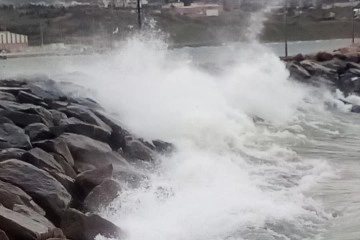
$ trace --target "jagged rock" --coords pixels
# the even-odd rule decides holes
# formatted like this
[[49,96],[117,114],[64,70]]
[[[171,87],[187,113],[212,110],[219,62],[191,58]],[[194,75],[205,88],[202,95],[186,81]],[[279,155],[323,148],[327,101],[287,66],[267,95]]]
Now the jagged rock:
[[65,95],[61,89],[59,84],[52,80],[43,80],[37,81],[31,80],[33,81],[28,82],[26,86],[29,90],[30,89],[33,94],[43,99],[48,100],[59,100],[59,99],[64,97]]
[[23,154],[21,160],[22,160],[35,166],[39,168],[47,171],[50,170],[54,170],[58,172],[64,173],[64,171],[61,166],[54,158],[52,155],[39,148],[34,148]]
[[109,145],[82,135],[74,134],[70,133],[66,133],[57,138],[58,139],[63,141],[67,144],[74,159],[75,163],[74,167],[77,172],[83,172],[88,170],[92,170],[104,166],[109,165],[113,161],[114,157],[112,153],[111,154],[112,150]]
[[65,213],[62,220],[61,227],[64,233],[67,237],[71,239],[82,240],[93,240],[99,233],[105,237],[112,238],[116,238],[116,239],[124,237],[124,235],[121,229],[112,223],[106,220],[95,214],[84,214],[77,210],[73,209],[68,209]]
[[121,127],[122,124],[118,122],[119,121],[112,116],[100,110],[96,110],[95,113],[99,118],[109,126],[111,127],[112,131],[110,138],[108,142],[112,149],[117,150],[121,148],[123,149],[126,145],[125,137],[132,135],[130,133]]
[[23,216],[36,222],[41,224],[49,229],[54,228],[54,225],[42,214],[40,214],[27,206],[20,204],[15,204],[13,208],[14,209],[9,209],[11,210],[18,213],[22,214]]
[[37,105],[40,104],[44,104],[43,99],[35,95],[28,92],[22,91],[20,91],[17,96],[17,98],[18,102],[23,103],[28,103]]
[[104,142],[107,142],[110,136],[111,132],[108,130],[92,124],[86,123],[73,117],[70,118],[61,120],[59,126],[58,126],[51,128],[51,132],[59,136],[60,135],[65,132],[78,134],[86,136],[91,138],[97,140]]
[[[49,127],[53,126],[52,118],[52,114],[46,109],[44,107],[31,104],[20,104],[15,102],[0,100],[0,107],[4,109],[1,115],[5,116],[12,120],[16,124],[22,127],[24,127],[32,123],[42,122]],[[26,118],[21,120],[21,117]],[[10,118],[11,115],[14,119]]]
[[326,52],[318,52],[315,56],[315,60],[319,62],[322,62],[332,60],[334,58],[333,54]]
[[48,172],[59,182],[63,185],[66,190],[70,193],[72,197],[77,197],[78,194],[75,192],[77,192],[75,186],[75,179],[68,176],[62,173],[57,172],[57,171],[52,170]]
[[121,187],[119,183],[111,179],[107,179],[109,180],[105,180],[100,184],[93,189],[87,196],[84,201],[84,207],[86,211],[92,212],[96,212],[100,210],[102,208],[106,207],[118,196],[121,189]]
[[152,142],[155,147],[156,151],[160,153],[169,153],[173,151],[174,151],[175,148],[173,144],[163,141],[159,140],[153,140]]
[[65,113],[59,112],[61,111],[51,109],[51,110],[48,111],[52,114],[52,118],[54,125],[55,126],[56,126],[60,125],[60,121],[64,119],[67,119],[67,117]]
[[25,127],[25,133],[29,136],[31,141],[37,141],[52,138],[56,137],[55,136],[54,134],[50,132],[50,130],[45,124],[41,123],[34,123]]
[[0,229],[0,240],[9,240],[8,236],[6,234],[3,230]]
[[77,176],[75,180],[75,184],[77,188],[82,194],[83,196],[87,196],[91,190],[104,181],[104,180],[109,179],[112,177],[113,168],[112,164],[109,164],[109,165],[98,168],[93,170],[89,170],[81,173]]
[[351,110],[351,112],[356,113],[360,113],[360,106],[358,105],[354,105]]
[[71,167],[74,166],[74,160],[72,155],[66,142],[60,138],[55,138],[57,139],[45,140],[41,141],[33,142],[33,146],[36,147],[43,149],[44,151],[56,153],[62,156],[64,159]]
[[8,148],[0,151],[0,161],[2,161],[10,159],[21,159],[22,156],[26,151],[22,149],[16,148]]
[[121,183],[126,185],[130,187],[136,188],[140,186],[141,182],[146,179],[146,176],[131,165],[123,165],[117,164],[112,166],[114,167],[113,174],[113,178],[120,182]]
[[61,101],[49,101],[48,103],[50,108],[55,109],[64,108],[70,105],[70,103],[69,102]]
[[6,160],[7,161],[0,162],[0,180],[8,182],[19,187],[33,198],[46,212],[46,216],[54,223],[58,223],[63,212],[68,206],[71,200],[71,196],[63,186],[54,178],[48,173],[32,165],[16,159]]
[[67,106],[69,107],[59,109],[59,111],[61,111],[65,113],[68,117],[74,117],[84,122],[96,125],[110,132],[111,130],[111,128],[105,123],[94,113],[92,111],[85,107],[81,106]]
[[28,218],[22,214],[16,212],[8,209],[0,205],[0,228],[4,230],[8,235],[11,239],[32,240],[38,240],[39,236],[43,233],[48,232],[48,227],[41,222],[38,222],[32,219]]
[[287,63],[287,68],[288,68],[290,72],[290,76],[298,80],[302,80],[309,79],[311,76],[309,72],[305,69],[299,65],[294,63],[289,63],[288,65]]
[[315,62],[310,60],[305,60],[301,62],[300,65],[304,68],[312,75],[324,77],[327,79],[329,79],[331,81],[335,81],[339,78],[338,77],[337,71],[334,70],[321,65],[321,64]]
[[17,204],[18,205],[23,205],[31,209],[41,215],[44,216],[45,214],[44,210],[39,207],[28,194],[27,194],[22,190],[14,185],[11,184],[0,180],[0,204],[9,209],[13,211]]
[[125,154],[131,159],[136,160],[150,161],[153,160],[154,153],[150,148],[146,146],[140,141],[136,139],[130,137],[126,139],[126,145],[124,149],[123,149]]
[[6,92],[4,92],[0,91],[0,100],[12,101],[16,101],[16,99],[14,95],[10,93]]
[[20,128],[13,124],[5,123],[1,124],[0,125],[0,137],[2,141],[7,143],[9,148],[10,147],[15,148],[28,149],[32,147],[30,141],[29,137],[25,134],[24,130]]
[[346,62],[341,60],[337,58],[334,58],[334,59],[327,61],[322,62],[321,65],[334,70],[335,71],[339,74],[341,74],[345,73],[348,68],[348,66]]

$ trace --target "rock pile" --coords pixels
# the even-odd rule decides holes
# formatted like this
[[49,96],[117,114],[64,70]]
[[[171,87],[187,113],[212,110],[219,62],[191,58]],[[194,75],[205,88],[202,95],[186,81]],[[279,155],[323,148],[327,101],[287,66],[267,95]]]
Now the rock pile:
[[142,178],[134,169],[135,162],[142,161],[151,162],[159,155],[174,150],[171,144],[158,140],[150,143],[138,138],[125,129],[111,116],[105,113],[104,109],[91,99],[69,97],[61,91],[59,85],[52,81],[27,81],[1,80],[0,85],[0,239],[21,240],[69,239],[76,240],[92,240],[99,234],[108,237],[122,238],[124,234],[120,228],[96,214],[100,207],[104,207],[119,195],[122,184],[134,184]]
[[[320,52],[316,54],[303,56],[302,54],[281,59],[285,61],[288,68],[293,79],[316,85],[324,84],[334,89],[339,89],[347,96],[351,94],[360,94],[360,44],[354,44],[349,47],[336,50],[332,52]],[[353,105],[352,110],[354,112],[360,112],[360,106]],[[347,104],[349,103],[343,100]]]

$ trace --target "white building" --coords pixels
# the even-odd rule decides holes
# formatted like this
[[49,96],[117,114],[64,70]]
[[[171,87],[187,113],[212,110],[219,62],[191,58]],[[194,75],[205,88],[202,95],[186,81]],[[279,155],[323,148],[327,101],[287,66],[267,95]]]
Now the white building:
[[[136,8],[137,6],[137,0],[113,0],[113,6],[114,6],[118,8]],[[147,5],[148,3],[148,1],[146,0],[140,0],[140,6]]]
[[15,52],[20,51],[28,46],[28,36],[20,34],[12,33],[8,31],[0,31],[0,50],[5,50],[11,52]]

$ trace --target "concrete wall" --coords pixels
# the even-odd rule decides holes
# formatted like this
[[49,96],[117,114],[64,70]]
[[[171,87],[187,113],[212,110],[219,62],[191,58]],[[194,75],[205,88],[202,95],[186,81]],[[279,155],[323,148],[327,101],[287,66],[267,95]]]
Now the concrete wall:
[[28,37],[24,35],[13,33],[6,31],[4,32],[0,32],[0,50],[5,50],[11,52],[15,52],[20,51],[28,46]]

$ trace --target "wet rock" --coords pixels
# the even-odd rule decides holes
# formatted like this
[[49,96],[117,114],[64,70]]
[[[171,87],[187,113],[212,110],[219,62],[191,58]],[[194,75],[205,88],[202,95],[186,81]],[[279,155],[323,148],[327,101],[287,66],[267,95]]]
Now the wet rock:
[[20,91],[29,92],[30,92],[30,89],[29,88],[17,87],[0,87],[0,91],[10,93],[14,95],[17,95]]
[[8,148],[0,151],[0,162],[5,160],[12,159],[21,159],[23,155],[26,151],[22,149],[16,148]]
[[0,116],[0,124],[6,123],[13,124],[14,124],[11,120],[3,116]]
[[44,216],[45,214],[44,210],[39,207],[28,194],[27,194],[22,190],[14,185],[11,184],[0,180],[0,205],[2,205],[7,208],[11,210],[14,210],[16,206],[20,206],[21,205],[26,206],[26,207],[31,209],[41,215]]
[[75,178],[77,174],[76,173],[74,169],[70,165],[64,158],[64,157],[57,153],[50,153],[54,158],[60,165],[64,171],[65,175],[66,175],[72,178]]
[[66,239],[66,237],[63,232],[60,228],[54,228],[52,229],[51,229],[47,232],[40,235],[39,240],[45,240],[54,239],[58,239],[62,240]]
[[33,94],[43,99],[48,100],[59,100],[59,99],[64,97],[65,95],[61,89],[60,90],[61,85],[55,82],[56,81],[48,80],[43,80],[37,81],[31,80],[33,81],[28,82],[26,86]]
[[61,120],[59,126],[58,126],[51,128],[51,131],[58,136],[65,132],[78,134],[86,136],[96,140],[98,140],[103,142],[107,142],[110,136],[111,132],[108,130],[100,127],[96,125],[86,123],[73,117],[70,118]]
[[98,185],[102,183],[104,180],[109,179],[112,177],[113,168],[112,164],[109,164],[109,165],[99,168],[93,170],[89,170],[81,173],[77,176],[75,180],[75,184],[77,188],[82,194],[84,197],[89,194],[90,191]]
[[61,166],[54,158],[52,155],[39,148],[34,148],[23,154],[21,160],[22,160],[35,166],[39,168],[47,171],[52,170],[54,170],[58,172],[64,173],[64,171]]
[[59,223],[60,217],[65,209],[67,208],[71,200],[71,196],[63,186],[54,178],[48,173],[32,165],[19,160],[13,159],[0,162],[0,179],[19,187],[34,199],[35,202],[46,211],[46,215],[50,220],[56,224]]
[[351,112],[356,113],[360,113],[360,106],[358,105],[354,105],[351,110]]
[[335,71],[339,74],[341,74],[345,73],[348,68],[348,66],[346,62],[341,60],[337,58],[334,58],[334,59],[327,61],[322,62],[321,65],[325,67],[329,68]]
[[42,123],[43,121],[41,117],[37,115],[33,114],[29,114],[21,112],[8,110],[0,110],[0,115],[4,116],[8,118],[12,121],[17,125],[21,127],[25,127],[30,124],[37,123]]
[[0,240],[9,240],[8,236],[6,234],[3,230],[0,229]]
[[311,76],[309,72],[304,68],[298,64],[293,63],[289,63],[288,65],[287,63],[287,68],[288,68],[290,72],[290,76],[298,80],[305,80],[310,78]]
[[121,189],[121,187],[119,183],[111,179],[107,179],[109,180],[105,180],[100,184],[93,189],[87,196],[84,201],[84,207],[86,211],[92,212],[96,212],[103,208],[108,206],[115,198],[119,196],[119,193]]
[[4,230],[8,235],[11,239],[32,240],[38,240],[39,236],[43,233],[48,232],[48,227],[42,223],[26,217],[23,215],[14,211],[8,209],[0,205],[0,228]]
[[333,59],[334,58],[333,54],[326,52],[318,52],[315,56],[315,60],[319,62],[329,61]]
[[33,142],[33,146],[36,147],[40,148],[47,152],[51,152],[56,153],[62,156],[67,163],[71,166],[74,166],[74,160],[69,148],[66,142],[60,138],[56,138],[58,139],[45,140],[41,141]]
[[29,137],[25,134],[24,130],[20,128],[15,125],[7,123],[2,123],[4,124],[0,124],[0,137],[4,143],[5,143],[9,146],[6,147],[19,148],[24,149],[28,149],[32,147],[30,141]]
[[152,161],[153,159],[154,153],[150,148],[146,146],[140,141],[136,139],[130,137],[126,139],[126,145],[124,149],[123,149],[125,154],[131,159],[135,160]]
[[64,119],[68,119],[67,118],[66,114],[56,110],[51,109],[53,110],[49,110],[49,111],[52,115],[52,119],[54,124],[54,126],[56,126],[60,125],[60,121]]
[[54,228],[54,225],[42,214],[40,214],[32,209],[24,205],[19,204],[21,205],[15,204],[17,205],[14,205],[13,209],[9,209],[15,212],[19,213],[25,217],[25,218],[33,220],[36,222],[41,224],[49,229]]
[[173,144],[163,141],[159,140],[158,140],[153,140],[152,142],[155,147],[156,151],[160,153],[169,153],[175,150],[175,148]]
[[6,92],[4,92],[0,91],[0,100],[15,101],[16,101],[16,99],[14,95],[10,93]]
[[65,213],[61,223],[61,227],[64,233],[69,239],[84,240],[92,240],[99,234],[109,238],[120,238],[125,237],[121,229],[112,223],[106,220],[95,214],[84,214],[74,209],[68,209]]
[[105,123],[97,116],[92,111],[85,107],[81,106],[68,106],[68,107],[60,109],[59,110],[63,112],[69,117],[74,117],[84,122],[99,126],[100,127],[108,131],[111,131],[111,128]]
[[20,91],[17,96],[17,101],[20,103],[29,103],[37,105],[40,104],[44,104],[43,99],[35,95],[28,92],[22,91]]
[[338,74],[336,70],[325,67],[320,64],[310,60],[305,60],[300,63],[302,67],[306,69],[311,75],[316,76],[320,76],[330,80],[331,81],[336,81],[338,78]]
[[57,172],[57,171],[52,170],[48,172],[57,180],[57,181],[61,183],[66,190],[70,193],[73,198],[75,197],[77,198],[78,196],[75,185],[75,179],[68,176],[62,173]]
[[45,124],[41,123],[34,123],[25,127],[25,133],[29,136],[31,141],[37,141],[52,138],[56,137],[55,136],[54,134],[50,132],[50,130]]
[[83,172],[88,170],[92,170],[104,166],[109,165],[112,161],[114,157],[112,153],[111,154],[112,150],[108,144],[98,141],[82,135],[74,134],[70,133],[66,133],[57,138],[58,139],[63,141],[67,144],[74,159],[75,163],[74,167],[77,172]]

